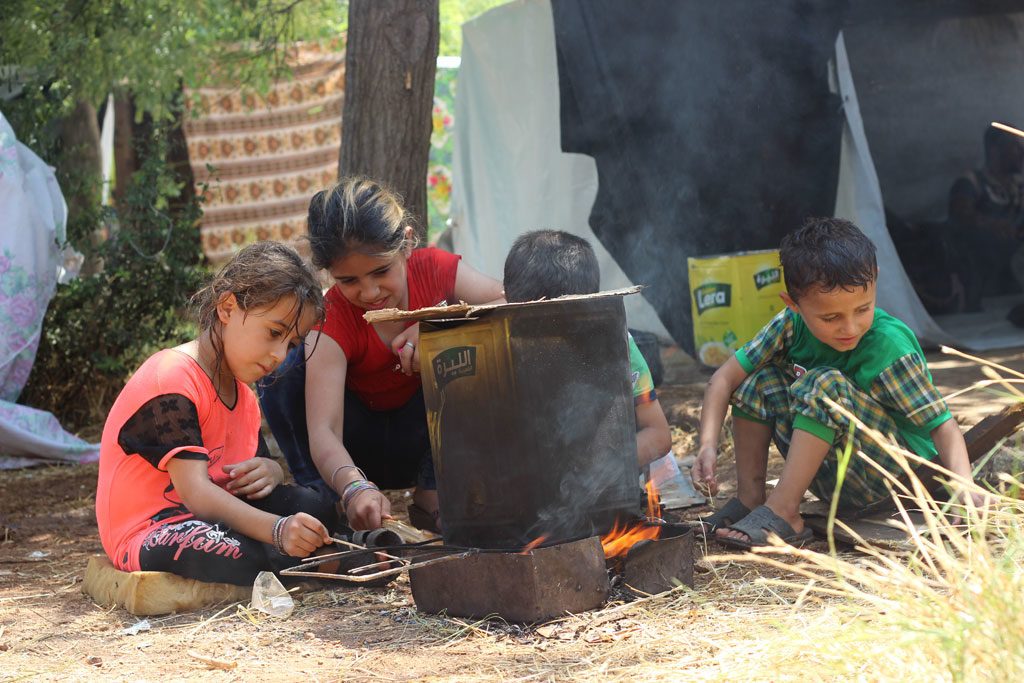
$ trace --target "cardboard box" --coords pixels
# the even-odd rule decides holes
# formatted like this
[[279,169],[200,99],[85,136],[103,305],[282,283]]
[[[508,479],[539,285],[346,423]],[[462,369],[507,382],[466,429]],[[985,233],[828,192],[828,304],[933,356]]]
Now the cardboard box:
[[704,365],[719,367],[741,346],[751,339],[784,305],[778,293],[785,290],[777,250],[761,250],[687,259],[688,263],[695,347],[698,358]]

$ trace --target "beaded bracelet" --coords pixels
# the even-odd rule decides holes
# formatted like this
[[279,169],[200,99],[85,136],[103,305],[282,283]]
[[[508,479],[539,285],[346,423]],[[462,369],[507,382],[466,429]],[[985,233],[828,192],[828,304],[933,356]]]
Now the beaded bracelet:
[[348,483],[343,489],[342,494],[346,491],[357,486],[370,482],[365,478],[354,480]]
[[352,498],[357,492],[368,489],[379,490],[377,486],[373,483],[365,480],[359,480],[347,486],[342,496],[343,504]]
[[356,470],[359,474],[362,479],[365,480],[366,476],[362,470],[358,467],[354,465],[342,465],[335,468],[330,478],[329,482],[331,487],[334,488],[334,479],[339,471],[350,468]]
[[374,483],[364,480],[358,480],[347,486],[342,497],[342,508],[347,511],[347,508],[352,499],[359,493],[366,490],[375,490],[379,491],[379,489]]
[[283,533],[284,527],[288,519],[293,515],[286,515],[288,516],[279,517],[275,523],[272,535],[272,541],[275,548],[279,554],[284,555],[288,554],[285,550],[283,544]]

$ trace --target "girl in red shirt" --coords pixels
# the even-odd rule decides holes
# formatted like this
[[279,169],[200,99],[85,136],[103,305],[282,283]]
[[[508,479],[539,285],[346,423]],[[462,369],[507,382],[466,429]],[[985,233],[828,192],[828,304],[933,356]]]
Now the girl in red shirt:
[[101,541],[114,566],[126,571],[159,570],[208,581],[250,585],[259,571],[285,569],[331,540],[328,530],[337,523],[335,508],[318,493],[305,487],[283,485],[283,470],[269,455],[260,434],[260,412],[250,384],[274,370],[323,314],[323,302],[318,281],[292,249],[276,242],[260,242],[241,249],[196,298],[201,335],[189,343],[153,354],[133,375],[111,408],[102,436],[96,511]]
[[369,324],[362,318],[364,311],[391,308],[412,310],[462,301],[477,304],[503,300],[501,283],[474,270],[457,256],[432,247],[417,250],[412,221],[396,195],[373,180],[350,177],[315,195],[309,204],[308,229],[314,265],[327,270],[336,282],[326,296],[326,319],[307,339],[306,347],[293,352],[276,375],[263,381],[261,399],[263,411],[298,483],[317,488],[332,499],[339,498],[348,522],[355,529],[377,528],[390,513],[389,500],[377,489],[417,486],[411,511],[421,511],[426,519],[417,521],[437,528],[438,502],[419,371],[418,324],[399,321]]

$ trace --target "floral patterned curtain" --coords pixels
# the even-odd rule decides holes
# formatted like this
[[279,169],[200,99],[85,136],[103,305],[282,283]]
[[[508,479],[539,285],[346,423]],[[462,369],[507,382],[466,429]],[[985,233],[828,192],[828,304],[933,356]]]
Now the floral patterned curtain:
[[265,97],[241,92],[237,87],[207,88],[187,92],[189,105],[199,105],[202,116],[186,119],[184,127],[190,161],[198,189],[205,200],[200,230],[203,250],[213,263],[222,263],[243,246],[257,240],[270,239],[293,244],[302,252],[309,252],[301,238],[306,232],[306,216],[311,196],[337,178],[344,91],[344,45],[299,44],[290,55],[292,77],[275,82]]
[[454,103],[457,74],[457,67],[445,67],[439,65],[436,72],[434,102],[432,114],[432,129],[427,182],[428,210],[428,240],[433,244],[445,228],[450,214],[450,204],[452,184],[451,172],[454,134]]
[[[190,105],[202,105],[200,117],[187,119],[184,126],[190,161],[198,187],[206,201],[200,228],[204,253],[216,264],[227,260],[236,249],[262,238],[291,243],[304,253],[309,252],[301,238],[306,234],[306,217],[310,196],[336,179],[342,131],[345,61],[344,42],[340,40],[330,45],[297,44],[291,54],[292,78],[276,82],[265,97],[242,93],[236,88],[206,88],[187,92]],[[434,241],[444,229],[449,215],[456,67],[439,65],[436,73],[432,136],[427,182],[428,202],[427,224],[429,240]]]

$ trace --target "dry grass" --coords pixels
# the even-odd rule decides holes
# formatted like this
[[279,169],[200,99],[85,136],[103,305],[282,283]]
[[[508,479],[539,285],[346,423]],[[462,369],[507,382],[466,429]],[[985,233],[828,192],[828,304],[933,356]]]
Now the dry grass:
[[[969,496],[961,506],[934,500],[912,473],[922,460],[858,423],[860,434],[883,444],[909,475],[909,486],[892,480],[892,491],[915,547],[908,553],[874,548],[862,543],[853,554],[836,552],[818,553],[781,544],[750,554],[710,556],[699,563],[707,576],[698,593],[684,589],[545,625],[535,632],[551,641],[576,644],[545,648],[552,656],[465,677],[461,680],[552,680],[570,678],[577,680],[785,680],[1024,681],[1024,577],[1020,565],[1024,543],[1021,522],[1020,480],[1005,474],[999,491],[987,491],[936,466],[946,482],[987,499],[980,509]],[[996,365],[973,389],[997,386],[1022,401],[1023,375]],[[920,510],[928,531],[919,533],[906,510]],[[571,662],[557,654],[563,650],[577,654]]]
[[[934,465],[946,482],[981,500],[964,495],[962,505],[935,501],[912,474],[914,466],[924,463],[846,414],[862,434],[883,445],[910,476],[909,486],[892,479],[892,493],[915,547],[909,554],[880,550],[861,543],[859,558],[817,553],[780,545],[738,559],[794,573],[796,578],[767,579],[762,582],[785,591],[799,591],[798,605],[823,604],[823,622],[811,632],[786,628],[782,640],[804,652],[814,677],[848,677],[906,680],[1024,680],[1024,577],[1020,565],[1024,543],[1021,521],[1020,480],[1004,473],[999,491],[987,491]],[[986,365],[988,379],[976,384],[973,389],[995,386],[1024,402],[1024,375],[1001,366]],[[784,678],[792,663],[773,655],[766,660],[777,669],[770,678]],[[921,512],[928,531],[919,533],[907,513],[911,509]]]
[[[710,555],[697,560],[696,585],[533,626],[425,615],[415,609],[405,577],[386,589],[320,588],[299,594],[297,610],[286,620],[275,619],[238,603],[197,613],[149,619],[151,628],[130,636],[123,631],[138,620],[122,611],[99,609],[76,590],[86,556],[96,550],[95,538],[86,537],[91,501],[71,490],[53,522],[32,504],[34,526],[15,526],[22,539],[1,544],[0,581],[0,680],[242,680],[339,681],[362,680],[541,681],[820,680],[993,681],[1024,680],[1024,581],[1020,567],[1023,543],[1018,479],[1006,477],[988,509],[947,509],[916,488],[893,489],[905,506],[922,509],[930,530],[916,536],[912,553],[869,548],[821,553],[779,546],[766,552]],[[41,496],[57,473],[38,472],[31,479]],[[983,380],[1005,392],[1018,391],[1018,379]],[[35,547],[54,549],[54,557],[26,562],[25,556]],[[893,451],[911,465],[912,455]],[[957,512],[968,521],[954,525]]]

